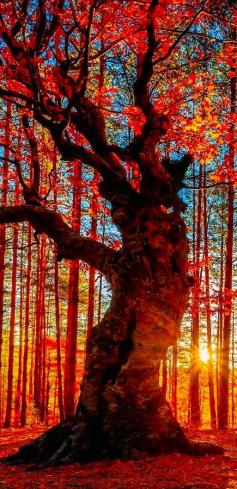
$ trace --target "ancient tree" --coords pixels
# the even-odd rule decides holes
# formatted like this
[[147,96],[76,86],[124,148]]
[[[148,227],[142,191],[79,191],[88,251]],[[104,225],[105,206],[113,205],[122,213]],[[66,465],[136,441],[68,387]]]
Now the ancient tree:
[[[205,11],[208,2],[193,2],[179,18],[179,29],[172,28],[163,44],[159,29],[163,14],[159,0],[131,1],[84,0],[73,2],[39,0],[35,1],[23,0],[18,3],[9,1],[7,10],[1,1],[2,64],[1,69],[3,82],[0,88],[1,97],[12,104],[21,122],[31,154],[31,172],[27,178],[20,156],[12,152],[8,159],[15,167],[22,190],[22,202],[18,205],[0,207],[0,224],[29,221],[35,231],[35,236],[45,234],[55,243],[58,260],[79,258],[102,273],[109,283],[112,291],[111,304],[100,324],[94,328],[88,340],[86,367],[80,397],[75,415],[48,431],[38,439],[22,448],[16,456],[10,457],[11,461],[54,463],[73,461],[85,461],[107,457],[138,457],[167,450],[202,451],[210,447],[189,442],[174,416],[158,385],[159,364],[169,345],[176,343],[192,280],[187,273],[188,243],[183,215],[186,208],[178,195],[186,170],[193,160],[189,152],[178,161],[162,158],[156,148],[169,129],[169,117],[159,111],[157,84],[153,82],[160,64],[169,58]],[[93,168],[99,176],[99,193],[111,204],[111,220],[121,233],[122,247],[117,252],[100,242],[79,235],[78,231],[70,227],[59,213],[51,208],[40,191],[41,178],[40,157],[32,123],[48,132],[65,165],[69,162],[76,162]],[[104,57],[106,70],[112,69],[113,62],[121,56],[128,56],[133,69],[129,82],[135,108],[139,116],[140,126],[133,139],[124,145],[107,127],[110,114],[120,112],[120,105],[115,101],[107,111],[101,105],[97,90],[100,58]],[[128,167],[134,167],[139,175],[139,185],[134,186],[128,177]],[[119,69],[119,78],[127,77],[122,62]]]

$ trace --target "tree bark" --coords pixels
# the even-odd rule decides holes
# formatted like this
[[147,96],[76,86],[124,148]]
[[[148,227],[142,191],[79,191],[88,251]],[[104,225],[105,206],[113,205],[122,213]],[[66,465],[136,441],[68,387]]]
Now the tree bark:
[[43,256],[43,274],[41,286],[42,287],[41,302],[41,328],[40,326],[41,332],[41,376],[40,409],[40,419],[43,423],[45,419],[46,407],[46,327],[47,329],[46,320],[45,294],[46,279],[47,259],[46,250],[45,235],[43,238],[44,251]]
[[44,338],[45,316],[44,294],[45,284],[45,237],[43,237],[38,250],[37,263],[37,277],[36,300],[35,316],[36,320],[35,348],[34,369],[34,393],[33,397],[34,401],[34,404],[39,416],[41,415],[43,387],[42,383],[43,379],[44,361],[43,353],[44,347]]
[[210,290],[209,267],[209,258],[208,235],[208,227],[207,204],[207,194],[205,186],[206,184],[206,173],[204,176],[203,204],[204,242],[204,248],[205,270],[205,278],[206,300],[205,302],[206,306],[207,337],[207,344],[209,356],[208,363],[208,375],[209,397],[210,414],[211,420],[211,425],[212,429],[215,429],[217,424],[216,421],[216,413],[215,396],[214,387],[213,364],[212,339],[211,309],[210,302]]
[[24,230],[23,228],[21,239],[21,245],[20,268],[20,293],[19,316],[19,331],[20,335],[19,340],[19,349],[18,368],[17,379],[15,399],[14,408],[14,426],[18,428],[20,416],[21,395],[22,395],[21,389],[22,381],[22,363],[23,341],[23,303],[24,297],[23,274],[23,238]]
[[28,353],[29,328],[30,314],[30,296],[31,274],[32,259],[31,254],[31,236],[32,232],[30,224],[28,227],[28,249],[27,260],[28,270],[27,272],[26,291],[25,319],[24,338],[24,347],[23,362],[22,385],[22,398],[21,421],[21,427],[25,426],[26,422],[27,398],[27,381]]
[[[73,415],[75,411],[75,399],[76,377],[77,349],[78,316],[79,294],[79,260],[75,260],[70,262],[69,279],[68,300],[67,323],[66,348],[65,361],[64,388],[64,404],[65,416],[68,417]],[[72,212],[73,228],[75,231],[80,232],[81,204],[81,166],[74,162],[73,173],[73,214]]]
[[202,168],[200,165],[199,184],[198,199],[197,218],[196,216],[195,193],[194,196],[194,203],[193,228],[194,232],[193,249],[193,260],[197,268],[194,275],[195,279],[195,287],[192,298],[193,306],[192,331],[191,336],[192,347],[190,371],[190,421],[191,425],[198,427],[201,423],[200,398],[200,383],[199,379],[200,375],[199,337],[200,321],[199,303],[200,297],[200,272],[199,267],[201,240],[201,232],[202,198],[202,192],[201,188],[202,180]]
[[177,355],[178,357],[177,345],[174,345],[173,349],[173,353],[172,372],[172,388],[171,393],[172,399],[172,403],[171,403],[175,418],[177,418],[177,382],[178,378],[177,371]]
[[162,367],[162,393],[165,398],[166,398],[167,394],[167,353],[163,356]]
[[[95,291],[95,267],[90,267],[89,273],[88,296],[88,302],[87,325],[87,339],[88,341],[92,333],[92,329],[94,324],[94,313]],[[91,223],[91,229],[90,234],[92,239],[96,240],[97,236],[97,206],[97,201],[95,193],[92,198],[91,207],[92,214]],[[97,186],[98,182],[98,175],[95,174],[93,180],[92,187]],[[98,311],[98,316],[100,313]],[[99,301],[101,300],[99,297]],[[99,308],[100,310],[100,305]]]
[[224,211],[222,206],[221,213],[221,232],[220,255],[220,266],[218,294],[218,312],[217,335],[217,349],[216,374],[216,380],[217,402],[217,413],[219,413],[219,405],[220,401],[219,388],[220,373],[221,353],[222,349],[223,327],[223,285],[224,279],[223,281],[224,273]]
[[231,422],[232,428],[234,428],[236,420],[235,409],[235,338],[234,319],[234,313],[233,311],[232,331],[232,345],[231,364],[231,370],[232,374],[231,383]]
[[58,389],[58,405],[59,411],[60,421],[63,421],[64,417],[63,393],[62,388],[62,373],[61,350],[61,342],[60,319],[60,312],[59,301],[58,268],[58,263],[59,262],[55,261],[55,268],[54,283],[55,305],[55,312],[56,334],[56,341],[57,363],[57,367]]
[[[59,269],[58,262],[56,258],[56,253],[57,251],[55,247],[55,255],[54,278],[54,286],[55,308],[55,312],[56,334],[56,344],[57,366],[57,373],[58,389],[57,393],[58,401],[59,417],[61,423],[64,418],[63,392],[62,367],[61,342],[60,316],[60,308],[59,285]],[[54,190],[53,194],[54,200],[54,207],[57,211],[57,163],[56,148],[54,148],[55,153],[55,157],[53,162],[54,178]],[[55,390],[55,396],[56,394],[56,388]]]
[[[37,440],[22,448],[10,461],[35,461],[47,464],[76,461],[88,461],[107,457],[138,458],[148,454],[176,450],[202,453],[210,447],[206,445],[201,446],[187,440],[183,431],[174,417],[158,383],[159,365],[169,345],[175,344],[188,297],[190,282],[187,271],[188,242],[186,236],[186,229],[182,218],[177,210],[168,210],[161,206],[156,207],[148,205],[144,208],[128,209],[131,214],[123,227],[124,243],[123,247],[115,256],[110,270],[112,297],[111,304],[100,324],[93,328],[87,347],[86,369],[81,388],[81,394],[75,415],[50,430]],[[122,208],[119,215],[121,220]]]
[[4,423],[4,427],[7,428],[11,426],[12,410],[13,386],[13,363],[14,359],[15,337],[15,322],[16,300],[16,289],[17,259],[18,237],[18,224],[15,224],[13,232],[13,252],[12,275],[11,303],[10,323],[9,344],[8,371],[7,397],[6,415]]
[[70,264],[69,280],[68,303],[67,325],[66,346],[64,380],[64,404],[65,416],[68,417],[73,415],[75,411],[75,397],[76,375],[77,346],[78,315],[78,305],[79,299],[78,295],[79,291],[78,289],[79,281],[79,265],[78,261],[72,261]]
[[[2,354],[3,332],[4,308],[4,288],[5,266],[6,240],[6,226],[1,226],[0,233],[0,384],[2,384]],[[8,165],[7,158],[9,158],[9,150],[10,128],[11,106],[10,102],[7,102],[6,126],[5,127],[5,141],[6,147],[4,151],[4,157],[6,158],[3,163],[2,180],[2,194],[1,203],[4,207],[7,205],[8,185]],[[2,425],[3,402],[1,389],[0,388],[0,428]]]
[[[220,359],[219,401],[218,404],[218,426],[220,429],[224,429],[228,427],[229,414],[229,358],[230,346],[231,324],[232,301],[232,297],[233,259],[233,241],[234,237],[233,233],[234,227],[234,205],[235,193],[234,184],[230,182],[228,190],[228,205],[227,228],[225,267],[224,298],[225,302],[225,306],[223,326],[223,330],[222,347]],[[230,108],[230,127],[229,134],[230,138],[229,149],[229,164],[231,169],[234,170],[235,164],[235,129],[234,118],[236,114],[236,99],[237,77],[237,70],[235,66],[234,71],[234,76],[231,77],[230,86],[231,107]],[[236,29],[234,29],[232,33],[232,37],[236,42]]]

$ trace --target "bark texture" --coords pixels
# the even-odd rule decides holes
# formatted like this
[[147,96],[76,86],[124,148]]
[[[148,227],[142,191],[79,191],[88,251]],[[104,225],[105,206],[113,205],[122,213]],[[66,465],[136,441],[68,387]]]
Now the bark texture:
[[[75,415],[47,432],[37,440],[22,448],[16,456],[10,457],[9,461],[28,461],[47,464],[77,461],[84,462],[108,457],[137,458],[147,455],[172,450],[196,451],[203,453],[209,446],[197,446],[187,440],[162,393],[158,380],[158,375],[160,362],[169,345],[175,344],[178,335],[183,314],[187,304],[190,279],[187,274],[188,241],[186,235],[186,229],[181,213],[183,206],[179,200],[172,201],[169,197],[169,186],[164,188],[164,195],[159,184],[160,193],[155,207],[151,194],[146,196],[146,187],[135,199],[125,194],[123,199],[117,195],[112,202],[112,216],[123,237],[123,248],[118,252],[113,254],[108,272],[112,293],[111,304],[100,324],[94,328],[88,341],[87,350],[86,368],[79,401]],[[105,185],[101,186],[101,191],[106,197],[110,191]],[[160,176],[165,176],[165,172],[160,166]],[[64,246],[61,235],[60,246]],[[51,225],[50,233],[54,232]]]

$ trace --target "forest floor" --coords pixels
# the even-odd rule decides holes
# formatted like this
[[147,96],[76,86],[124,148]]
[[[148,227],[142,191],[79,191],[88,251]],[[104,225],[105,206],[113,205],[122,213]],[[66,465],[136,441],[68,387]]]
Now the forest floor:
[[[77,464],[31,472],[25,470],[27,466],[8,466],[0,463],[0,489],[44,489],[48,488],[71,489],[218,489],[237,489],[237,431],[229,430],[224,432],[205,431],[191,432],[192,438],[215,443],[224,447],[225,451],[224,455],[210,455],[195,457],[176,453],[148,458],[142,461],[133,461],[123,462],[119,461],[94,463],[83,465]],[[42,429],[27,428],[14,430],[8,429],[0,431],[0,457],[13,453],[20,446],[41,433]]]

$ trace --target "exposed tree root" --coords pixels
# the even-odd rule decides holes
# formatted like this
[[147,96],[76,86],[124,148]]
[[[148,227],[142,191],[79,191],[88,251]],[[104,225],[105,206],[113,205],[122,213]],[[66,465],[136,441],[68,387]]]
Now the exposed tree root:
[[203,442],[192,440],[190,440],[186,438],[186,443],[183,450],[180,450],[184,453],[186,453],[192,455],[202,456],[208,454],[213,454],[220,455],[224,453],[224,451],[223,447],[207,442]]
[[[174,417],[167,423],[165,433],[161,422],[154,412],[147,412],[145,419],[143,410],[131,411],[127,408],[126,416],[121,417],[121,412],[108,416],[104,419],[103,426],[95,419],[90,419],[83,414],[70,418],[47,431],[42,435],[28,444],[21,447],[17,453],[1,460],[7,463],[15,465],[20,464],[33,464],[26,470],[37,470],[51,466],[78,462],[83,463],[98,460],[119,458],[124,460],[131,459],[138,459],[157,454],[177,451],[194,455],[204,455],[209,453],[222,454],[224,448],[208,443],[188,440]],[[157,424],[157,431],[154,429]]]

